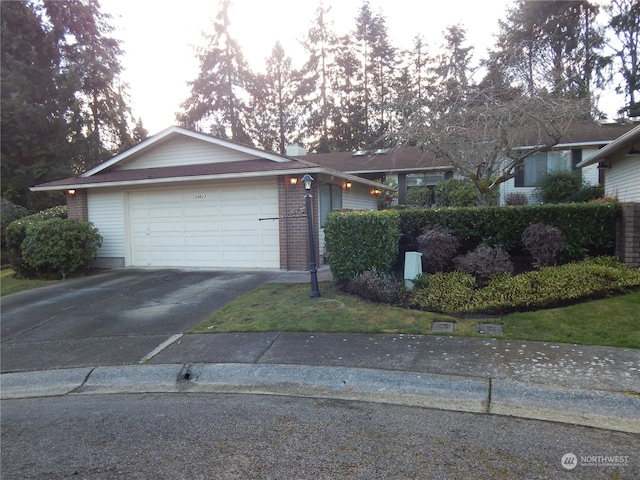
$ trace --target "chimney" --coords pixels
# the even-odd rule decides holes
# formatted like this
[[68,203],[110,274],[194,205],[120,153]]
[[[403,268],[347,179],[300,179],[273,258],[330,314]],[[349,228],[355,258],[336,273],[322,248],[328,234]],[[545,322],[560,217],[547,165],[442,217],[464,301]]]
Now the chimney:
[[286,155],[295,157],[296,156],[304,156],[307,154],[306,149],[299,144],[295,143],[291,145],[288,145],[285,147]]

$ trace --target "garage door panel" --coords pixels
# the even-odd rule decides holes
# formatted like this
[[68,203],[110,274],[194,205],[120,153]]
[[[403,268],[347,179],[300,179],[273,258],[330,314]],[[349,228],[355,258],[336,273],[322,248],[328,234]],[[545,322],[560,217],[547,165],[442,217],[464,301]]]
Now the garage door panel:
[[[129,199],[130,264],[138,266],[202,266],[232,268],[279,268],[279,230],[277,221],[261,222],[258,217],[278,217],[277,185],[274,181],[215,186],[130,192]],[[274,200],[265,204],[267,198]]]

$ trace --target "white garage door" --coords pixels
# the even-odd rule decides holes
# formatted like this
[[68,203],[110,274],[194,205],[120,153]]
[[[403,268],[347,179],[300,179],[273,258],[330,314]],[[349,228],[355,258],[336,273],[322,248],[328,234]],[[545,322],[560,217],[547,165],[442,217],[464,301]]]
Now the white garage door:
[[279,229],[277,220],[258,221],[260,217],[278,217],[278,197],[276,180],[255,182],[230,183],[175,189],[149,190],[129,192],[129,211],[130,264],[134,266],[168,266],[242,268],[279,268]]

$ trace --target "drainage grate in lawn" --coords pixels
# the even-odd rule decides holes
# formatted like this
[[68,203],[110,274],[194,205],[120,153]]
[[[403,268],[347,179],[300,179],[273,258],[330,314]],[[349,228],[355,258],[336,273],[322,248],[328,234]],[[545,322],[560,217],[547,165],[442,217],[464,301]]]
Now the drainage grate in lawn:
[[480,323],[478,326],[478,331],[480,334],[493,335],[503,335],[503,329],[502,325],[498,324],[484,324]]
[[431,331],[435,333],[451,333],[455,331],[455,322],[432,322]]

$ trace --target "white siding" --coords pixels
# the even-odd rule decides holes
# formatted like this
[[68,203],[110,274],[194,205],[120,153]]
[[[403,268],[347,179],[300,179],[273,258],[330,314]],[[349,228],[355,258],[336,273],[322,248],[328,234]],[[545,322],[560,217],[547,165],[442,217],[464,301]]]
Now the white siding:
[[342,205],[343,209],[362,210],[377,210],[377,197],[369,192],[373,189],[370,187],[355,184],[349,191],[343,190],[342,201]]
[[98,257],[115,258],[125,259],[125,251],[124,214],[123,195],[121,191],[95,189],[97,190],[88,190],[87,206],[88,204],[88,220],[93,223],[103,238],[103,243],[97,254]]
[[611,169],[605,170],[605,195],[608,197],[615,197],[621,202],[640,202],[640,155],[633,155],[621,160],[613,161]]
[[535,187],[515,187],[515,179],[512,178],[500,184],[500,205],[505,205],[506,203],[505,199],[508,194],[513,193],[524,193],[528,198],[530,204],[537,203],[537,199],[535,195]]
[[257,157],[199,140],[180,136],[160,144],[143,152],[140,156],[136,156],[132,159],[117,167],[121,170],[166,167],[174,166],[229,162],[256,159]]
[[[588,184],[594,186],[598,185],[598,171],[597,164],[593,164],[582,168],[582,176],[583,182]],[[597,151],[597,148],[586,148],[582,150],[582,159],[586,159]]]

